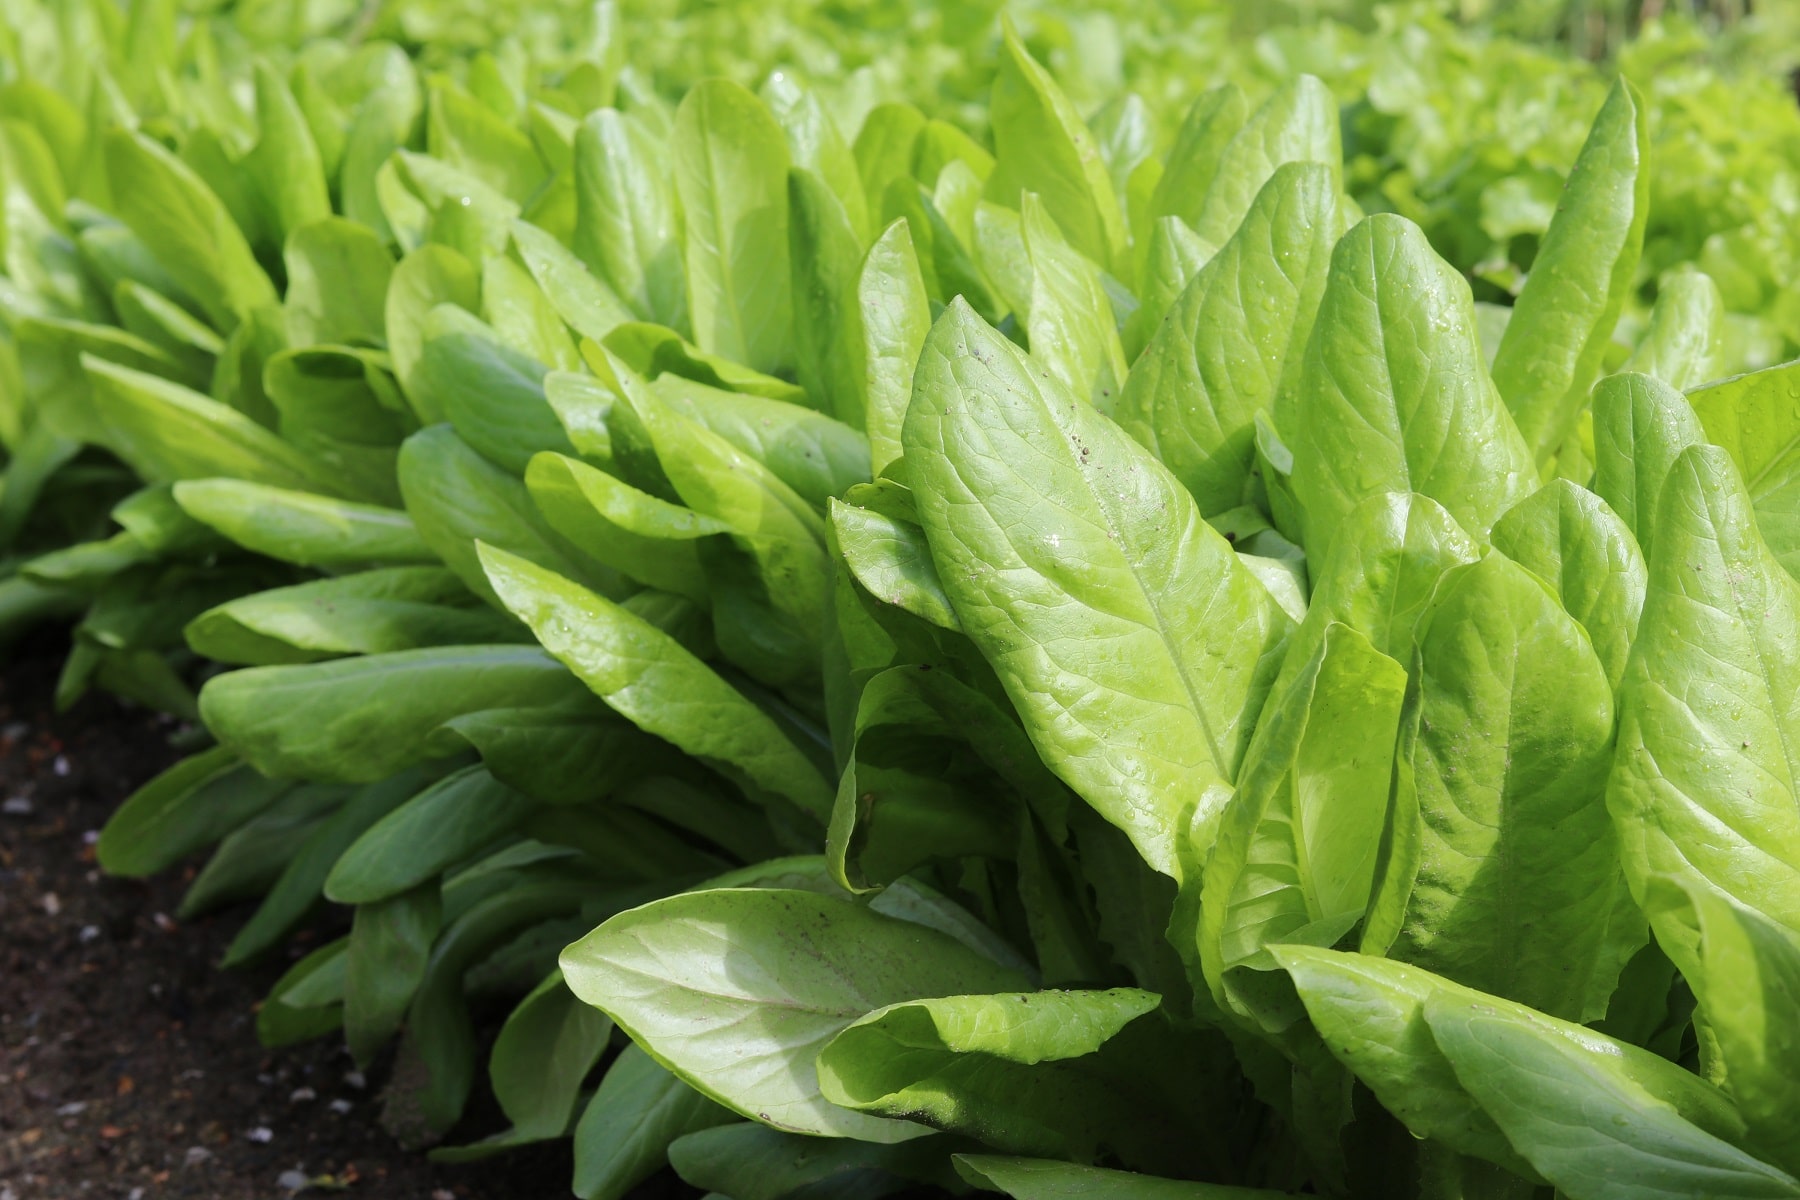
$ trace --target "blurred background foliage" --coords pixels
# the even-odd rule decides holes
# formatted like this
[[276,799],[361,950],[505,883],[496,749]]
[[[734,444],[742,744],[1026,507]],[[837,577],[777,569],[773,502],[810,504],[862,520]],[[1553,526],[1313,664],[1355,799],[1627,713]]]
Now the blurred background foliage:
[[0,0],[0,78],[106,104],[114,89],[140,115],[207,124],[228,151],[245,146],[253,132],[252,56],[294,56],[308,73],[356,96],[375,85],[382,58],[357,49],[395,43],[423,66],[522,106],[539,99],[578,115],[606,96],[677,97],[699,79],[721,74],[753,87],[778,67],[808,81],[849,138],[876,104],[903,97],[984,137],[983,113],[995,66],[1002,8],[1098,129],[1138,130],[1150,149],[1165,149],[1188,104],[1206,87],[1232,79],[1255,96],[1304,71],[1323,78],[1341,102],[1349,189],[1366,211],[1395,210],[1417,221],[1474,283],[1478,298],[1502,301],[1521,284],[1573,157],[1612,77],[1623,72],[1647,94],[1655,141],[1654,200],[1635,319],[1643,318],[1664,270],[1696,264],[1719,284],[1732,315],[1727,333],[1733,362],[1770,363],[1800,350],[1800,117],[1793,86],[1800,59],[1800,2],[1786,0],[1162,0],[466,0]]

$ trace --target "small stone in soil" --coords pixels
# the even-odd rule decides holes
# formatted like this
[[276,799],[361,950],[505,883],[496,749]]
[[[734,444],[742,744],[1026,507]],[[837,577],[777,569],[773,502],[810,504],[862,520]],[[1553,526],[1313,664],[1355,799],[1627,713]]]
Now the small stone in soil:
[[350,1101],[342,1099],[335,1099],[331,1101],[329,1106],[332,1112],[341,1115],[346,1115],[352,1111],[353,1106]]
[[71,768],[67,757],[63,755],[58,755],[53,762],[53,771],[56,776],[61,777],[67,777],[70,773]]
[[6,799],[0,806],[0,813],[10,816],[30,816],[34,810],[33,802],[29,798],[21,796],[14,796]]
[[190,1146],[185,1153],[185,1165],[190,1167],[198,1165],[210,1160],[213,1156],[212,1152],[203,1146]]
[[277,1185],[287,1191],[292,1192],[298,1192],[307,1188],[310,1181],[307,1175],[303,1171],[291,1169],[283,1172],[278,1176]]
[[58,896],[53,892],[47,892],[42,895],[41,904],[46,914],[52,917],[58,916],[61,911],[61,902]]
[[85,1101],[73,1101],[59,1106],[56,1110],[57,1116],[73,1116],[78,1115],[85,1111],[89,1103]]
[[82,927],[78,935],[79,941],[84,944],[90,943],[98,939],[102,935],[99,926],[90,924]]
[[308,1102],[318,1098],[315,1090],[309,1087],[301,1087],[296,1089],[291,1093],[289,1098],[292,1103]]
[[244,1136],[250,1141],[260,1144],[270,1143],[273,1139],[273,1132],[267,1126],[258,1126],[246,1132]]
[[348,1086],[357,1090],[366,1089],[367,1083],[364,1073],[360,1071],[349,1071],[343,1077],[343,1082]]

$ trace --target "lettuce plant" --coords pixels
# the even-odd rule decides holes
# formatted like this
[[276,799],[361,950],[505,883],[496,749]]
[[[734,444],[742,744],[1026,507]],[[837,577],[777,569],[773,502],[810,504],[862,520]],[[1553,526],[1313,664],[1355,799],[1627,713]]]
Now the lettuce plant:
[[[739,876],[617,915],[562,954],[567,982],[684,1082],[759,1125],[691,1133],[670,1149],[688,1179],[724,1192],[752,1187],[745,1156],[797,1134],[863,1143],[828,1155],[835,1169],[942,1182],[946,1155],[964,1181],[1017,1195],[1291,1194],[1746,1195],[1793,1194],[1793,1111],[1774,1095],[1794,1064],[1777,1026],[1796,949],[1791,868],[1770,858],[1794,818],[1780,681],[1796,584],[1784,566],[1782,435],[1757,438],[1792,365],[1678,391],[1712,369],[1708,314],[1669,307],[1631,372],[1599,378],[1649,219],[1649,137],[1639,97],[1621,83],[1596,118],[1525,287],[1489,351],[1466,283],[1403,217],[1351,211],[1327,162],[1245,163],[1229,140],[1197,212],[1238,201],[1128,370],[1112,338],[1106,282],[1122,261],[1109,186],[1048,84],[1020,66],[1029,106],[997,85],[995,179],[1024,188],[1018,223],[1029,277],[1000,282],[1011,338],[964,296],[950,301],[921,340],[903,415],[869,408],[864,428],[898,428],[897,455],[834,506],[837,635],[850,678],[833,729],[841,771],[823,867],[841,888]],[[621,669],[605,599],[499,552],[483,552],[491,583],[552,653],[595,686]],[[943,885],[1002,945],[862,901],[922,877]],[[1028,112],[1035,135],[1013,142],[1000,112]],[[1023,735],[1054,780],[1020,772]],[[1303,115],[1280,129],[1303,146]]]

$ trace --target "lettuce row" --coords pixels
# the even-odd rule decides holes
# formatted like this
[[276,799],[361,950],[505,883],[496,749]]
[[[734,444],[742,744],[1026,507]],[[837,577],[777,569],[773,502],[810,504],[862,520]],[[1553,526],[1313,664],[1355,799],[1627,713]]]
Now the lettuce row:
[[[338,1033],[362,1063],[395,1054],[384,1122],[447,1159],[573,1135],[577,1195],[620,1197],[664,1162],[721,1195],[974,1186],[1021,1196],[1334,1194],[1795,1195],[1796,804],[1788,751],[1797,598],[1788,500],[1792,365],[1721,379],[1720,304],[1704,275],[1669,281],[1647,325],[1628,320],[1655,216],[1645,100],[1623,82],[1606,96],[1504,327],[1414,221],[1352,200],[1336,101],[1308,76],[1253,106],[1231,87],[1202,95],[1161,160],[1109,118],[1092,123],[1008,27],[981,141],[905,107],[875,108],[852,139],[794,78],[698,84],[677,103],[574,69],[529,103],[486,73],[423,75],[392,45],[254,71],[254,105],[165,111],[168,88],[95,70],[87,113],[36,84],[12,92],[6,157],[11,460],[0,514],[25,556],[4,586],[17,617],[84,610],[64,695],[93,682],[202,720],[217,742],[133,795],[101,838],[108,870],[147,874],[214,846],[183,911],[262,897],[229,960],[270,956],[330,901],[353,910],[348,932],[293,964],[258,1014],[269,1044]],[[487,1066],[508,1130],[449,1146],[478,1074],[472,1005],[514,1002]]]

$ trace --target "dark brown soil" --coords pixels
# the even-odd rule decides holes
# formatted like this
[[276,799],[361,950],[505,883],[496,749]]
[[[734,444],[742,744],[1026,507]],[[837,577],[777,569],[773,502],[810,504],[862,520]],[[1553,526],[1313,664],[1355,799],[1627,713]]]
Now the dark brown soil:
[[[128,792],[180,756],[169,744],[173,723],[96,695],[68,714],[54,715],[49,701],[64,643],[60,633],[17,648],[0,673],[0,1200],[207,1198],[211,1200],[277,1200],[303,1177],[314,1182],[305,1194],[408,1200],[505,1200],[567,1196],[571,1162],[566,1140],[467,1166],[439,1166],[399,1149],[376,1122],[380,1077],[359,1078],[340,1043],[327,1040],[277,1051],[263,1050],[253,1032],[254,1007],[287,962],[245,972],[222,972],[216,966],[247,908],[184,924],[170,920],[186,881],[179,875],[138,882],[105,877],[95,866],[91,840]],[[503,1127],[493,1113],[470,1115],[470,1140]],[[659,1180],[644,1196],[697,1195]]]

